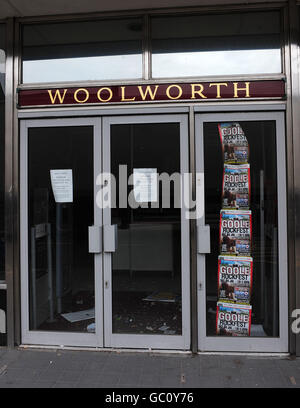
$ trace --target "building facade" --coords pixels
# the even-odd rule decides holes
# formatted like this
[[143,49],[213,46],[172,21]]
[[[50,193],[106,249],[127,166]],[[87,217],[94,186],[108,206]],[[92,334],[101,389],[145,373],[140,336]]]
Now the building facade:
[[17,1],[3,4],[0,25],[0,134],[1,138],[0,221],[0,342],[10,347],[18,345],[133,349],[180,350],[198,352],[252,352],[300,354],[297,321],[300,298],[299,198],[300,176],[298,165],[300,91],[299,86],[300,6],[293,0],[284,2],[225,2],[207,5],[203,2],[157,4],[146,1],[138,8],[133,1],[126,11],[116,0],[107,10],[91,1],[84,6],[64,2],[63,6],[29,3],[27,10]]

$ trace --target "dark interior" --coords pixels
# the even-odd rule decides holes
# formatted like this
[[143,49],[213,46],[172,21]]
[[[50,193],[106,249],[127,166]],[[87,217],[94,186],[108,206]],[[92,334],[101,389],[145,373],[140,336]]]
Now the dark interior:
[[[113,257],[113,333],[174,334],[181,334],[181,217],[179,208],[174,208],[174,197],[176,193],[173,184],[170,191],[170,208],[163,208],[162,201],[162,186],[161,182],[157,201],[154,205],[158,208],[151,208],[151,203],[142,203],[149,208],[118,208],[119,197],[117,193],[117,208],[112,210],[112,223],[118,225],[118,237],[119,247]],[[112,171],[119,185],[119,165],[127,165],[128,175],[133,174],[134,169],[145,168],[156,169],[158,174],[166,173],[170,176],[175,173],[180,173],[180,134],[179,125],[175,123],[160,123],[156,124],[113,125],[111,132],[111,155]],[[132,186],[128,186],[127,192],[128,196],[132,191]]]
[[[62,127],[30,128],[28,138],[28,182],[29,224],[28,238],[30,251],[29,273],[30,279],[30,328],[42,330],[58,330],[85,331],[93,319],[72,323],[60,315],[83,310],[88,310],[94,308],[94,262],[93,255],[88,252],[88,226],[93,224],[93,180],[94,176],[93,163],[93,127],[84,126],[72,127]],[[32,227],[45,223],[50,224],[51,228],[53,301],[55,314],[54,319],[49,316],[49,304],[47,293],[49,288],[48,279],[48,264],[49,254],[47,248],[47,237],[36,238],[35,243],[36,280],[35,278],[36,296],[33,292],[34,283],[32,279]],[[73,177],[73,203],[55,203],[50,178],[50,169],[72,169]],[[59,296],[62,300],[62,309],[60,314],[57,309],[57,281],[61,282],[61,289]],[[59,257],[60,278],[56,276],[57,262]],[[55,256],[58,249],[61,256]]]
[[[30,128],[28,139],[28,152],[29,248],[30,328],[34,330],[77,331],[93,331],[94,318],[83,318],[78,321],[69,321],[77,311],[93,311],[95,306],[94,291],[94,272],[93,255],[88,252],[88,226],[93,224],[94,217],[93,212],[93,127],[63,127]],[[162,208],[162,186],[155,203],[146,203],[147,208],[118,208],[119,195],[117,190],[117,208],[112,209],[112,224],[118,225],[118,247],[113,256],[112,286],[113,332],[120,333],[181,334],[181,219],[180,209],[174,207],[174,195],[179,193],[171,183],[170,197],[171,208]],[[166,173],[170,175],[180,172],[180,138],[179,125],[175,123],[160,124],[114,125],[111,132],[111,153],[112,173],[119,185],[119,165],[127,165],[128,178],[135,169],[154,168],[157,174]],[[50,169],[72,169],[73,179],[73,203],[55,203],[50,177]],[[51,225],[51,251],[49,255],[46,235],[33,239],[32,229],[44,224]],[[49,256],[52,259],[52,297],[54,316],[50,314],[50,302],[47,296],[49,289]],[[127,195],[133,192],[130,184],[124,188]],[[61,299],[61,311],[58,298]]]
[[[278,298],[278,252],[277,189],[276,136],[275,121],[249,121],[247,122],[239,122],[248,140],[250,155],[249,160],[250,166],[251,188],[252,234],[253,280],[253,286],[251,302],[252,308],[252,322],[251,329],[252,335],[277,337],[279,333]],[[206,222],[211,228],[211,253],[206,255],[207,315],[207,335],[212,336],[216,334],[217,273],[218,269],[218,257],[220,253],[219,240],[219,227],[222,191],[223,161],[220,139],[218,131],[218,123],[204,123],[204,155],[205,177],[205,212]],[[262,187],[264,194],[264,220],[261,215],[262,203],[260,193],[261,189],[260,180],[262,170],[264,175],[264,181]]]

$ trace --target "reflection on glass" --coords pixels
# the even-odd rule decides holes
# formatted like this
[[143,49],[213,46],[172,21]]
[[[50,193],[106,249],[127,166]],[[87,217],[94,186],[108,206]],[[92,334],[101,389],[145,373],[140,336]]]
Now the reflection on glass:
[[[243,310],[226,309],[230,303],[235,305],[235,309],[250,303],[252,310],[250,333],[251,337],[279,337],[279,314],[278,247],[277,188],[276,130],[274,121],[239,121],[227,123],[204,123],[205,207],[205,222],[211,226],[211,253],[206,255],[206,310],[207,336],[216,336],[217,305],[218,299],[223,305],[219,308],[218,313],[228,312],[228,321],[235,319],[240,322],[247,321],[247,307]],[[230,184],[222,199],[223,175],[235,171],[234,167],[225,170],[224,163],[225,154],[233,162],[243,157],[250,165],[250,209],[252,217],[252,241],[251,248],[246,248],[246,243],[229,235],[228,230],[223,234],[220,228],[220,209],[225,208],[236,208],[237,204],[241,207],[247,205],[248,195],[247,177],[244,173],[241,177],[241,165],[230,165],[238,167],[239,174],[234,174],[239,189],[246,187],[244,191],[232,191],[233,184]],[[246,137],[249,148],[249,156],[247,156],[247,145],[243,141],[243,134],[238,135],[240,143],[239,147],[235,149],[227,145],[223,156],[219,133],[220,127],[224,126],[228,128],[231,123],[238,124]],[[218,260],[226,268],[226,261],[230,264],[232,276],[228,275],[228,280],[223,282],[218,291]],[[249,303],[245,281],[253,258],[253,278],[251,295]],[[235,327],[226,331],[221,324],[219,335],[237,335]],[[232,283],[239,266],[240,285],[234,287]],[[228,253],[223,258],[218,257],[222,251]],[[243,216],[247,218],[247,210],[243,209],[244,213],[240,212]],[[243,226],[246,233],[248,226],[246,221]],[[234,318],[229,317],[230,312],[235,314]],[[227,299],[227,306],[225,301],[219,299],[223,297]],[[242,165],[246,171],[248,166]],[[227,261],[231,256],[233,261]],[[238,213],[234,210],[234,217]],[[245,331],[243,335],[249,336]],[[231,178],[230,183],[235,179]]]
[[[93,127],[64,127],[30,128],[28,136],[28,196],[29,210],[28,215],[29,269],[30,330],[39,330],[87,332],[94,322],[94,276],[93,255],[88,253],[88,226],[93,224]],[[50,170],[55,170],[56,184],[51,183]],[[58,183],[64,177],[64,188]],[[72,179],[65,175],[70,174],[72,169]],[[70,190],[73,194],[73,201],[70,196]],[[63,170],[69,170],[68,174]]]
[[5,346],[7,345],[7,341],[6,328],[4,325],[6,326],[6,322],[4,323],[2,317],[3,319],[3,313],[7,314],[7,295],[6,290],[0,290],[0,304],[1,322],[0,341],[0,346]]
[[152,74],[154,78],[180,77],[214,75],[281,73],[280,28],[280,15],[277,11],[270,12],[260,12],[228,14],[163,17],[152,17]]
[[[180,335],[182,331],[181,298],[181,222],[180,209],[174,207],[174,200],[179,192],[171,185],[170,208],[163,208],[161,184],[156,198],[155,190],[139,188],[136,182],[136,191],[132,185],[126,187],[127,196],[133,196],[139,206],[134,209],[130,207],[120,208],[119,195],[117,195],[117,208],[112,210],[112,223],[118,226],[118,249],[113,255],[113,269],[112,274],[113,284],[112,315],[113,333],[122,333],[176,335]],[[171,176],[175,172],[180,173],[180,132],[178,124],[167,124],[154,124],[112,125],[111,130],[111,159],[112,173],[119,184],[119,165],[127,166],[128,178],[132,173],[136,181],[155,173],[159,174],[166,173]],[[153,200],[152,204],[147,200]]]
[[263,74],[273,72],[280,72],[281,68],[281,54],[279,49],[269,49],[267,50],[251,50],[229,51],[199,52],[179,52],[175,54],[169,53],[165,53],[153,54],[152,60],[153,64],[153,69],[152,73],[154,78],[162,77],[193,76],[218,75],[253,74]]
[[28,25],[23,26],[23,83],[53,82],[68,81],[99,80],[134,79],[142,77],[142,35],[143,31],[142,20],[137,18],[126,19],[63,23]]
[[4,222],[5,206],[5,25],[0,23],[0,170],[1,168],[0,175],[0,280],[5,280],[5,226]]

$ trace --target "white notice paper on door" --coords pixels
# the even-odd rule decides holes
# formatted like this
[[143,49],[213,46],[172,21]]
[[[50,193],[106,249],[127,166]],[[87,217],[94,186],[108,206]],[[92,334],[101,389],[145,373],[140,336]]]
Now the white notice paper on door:
[[73,202],[73,188],[72,169],[65,169],[61,170],[61,169],[50,170],[50,175],[52,188],[55,200],[58,203],[68,203]]
[[135,201],[140,203],[151,202],[157,202],[157,168],[137,168],[133,169],[133,173],[134,193]]

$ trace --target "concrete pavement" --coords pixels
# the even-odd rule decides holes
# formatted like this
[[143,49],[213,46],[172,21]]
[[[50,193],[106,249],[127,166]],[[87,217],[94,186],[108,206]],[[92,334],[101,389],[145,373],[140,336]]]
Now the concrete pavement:
[[222,355],[162,354],[151,353],[95,351],[77,351],[61,349],[56,350],[42,349],[12,349],[0,348],[0,388],[74,388],[171,388],[243,387],[260,388],[272,387],[277,388],[300,388],[300,359],[294,359],[290,357],[282,357]]

